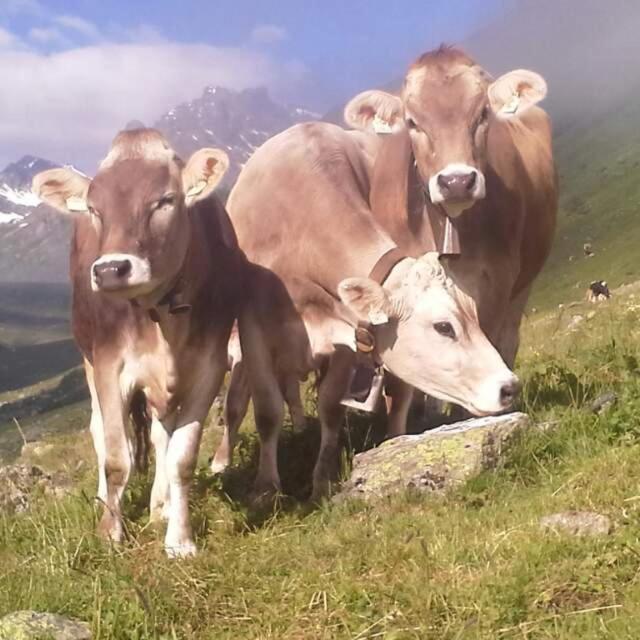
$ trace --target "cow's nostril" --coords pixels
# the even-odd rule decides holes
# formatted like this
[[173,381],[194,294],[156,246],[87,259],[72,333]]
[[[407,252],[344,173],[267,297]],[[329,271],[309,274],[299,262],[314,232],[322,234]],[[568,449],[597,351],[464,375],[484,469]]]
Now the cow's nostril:
[[440,174],[437,179],[438,184],[440,188],[444,189],[448,189],[448,188],[450,184],[450,176],[447,176]]
[[520,391],[520,384],[517,380],[503,385],[500,390],[500,401],[502,405],[506,407],[510,407],[514,402],[518,396]]
[[471,171],[466,177],[465,182],[465,186],[468,191],[472,190],[475,187],[477,179],[477,172],[475,171]]
[[124,260],[117,263],[116,266],[116,270],[118,277],[123,277],[127,275],[131,272],[132,266],[131,262],[128,260]]

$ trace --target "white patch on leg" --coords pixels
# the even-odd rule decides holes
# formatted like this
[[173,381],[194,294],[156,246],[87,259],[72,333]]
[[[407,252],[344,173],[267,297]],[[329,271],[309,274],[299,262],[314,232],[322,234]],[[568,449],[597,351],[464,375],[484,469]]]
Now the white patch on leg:
[[155,450],[155,471],[154,480],[151,492],[150,503],[150,521],[154,521],[168,520],[169,514],[169,488],[166,470],[166,457],[169,440],[169,435],[163,425],[155,416],[152,421],[150,438]]
[[192,538],[192,533],[189,515],[189,491],[191,483],[193,470],[196,463],[202,431],[202,424],[196,421],[186,424],[175,429],[169,440],[166,459],[166,470],[169,486],[169,514],[165,545],[166,554],[170,557],[184,557],[196,554],[196,548]]

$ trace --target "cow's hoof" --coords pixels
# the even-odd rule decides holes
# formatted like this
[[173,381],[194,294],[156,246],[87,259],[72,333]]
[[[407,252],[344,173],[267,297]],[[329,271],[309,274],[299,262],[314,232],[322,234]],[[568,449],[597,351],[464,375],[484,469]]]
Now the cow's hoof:
[[124,538],[124,533],[122,524],[120,520],[109,513],[105,512],[100,521],[97,527],[97,532],[98,536],[105,540],[107,540],[118,544],[122,542]]
[[271,483],[265,484],[257,482],[249,496],[249,501],[252,508],[257,509],[269,509],[275,506],[277,498],[281,493],[280,488]]
[[168,557],[172,559],[177,559],[193,557],[197,555],[197,549],[195,543],[190,540],[177,543],[172,543],[169,541],[165,541],[165,551]]

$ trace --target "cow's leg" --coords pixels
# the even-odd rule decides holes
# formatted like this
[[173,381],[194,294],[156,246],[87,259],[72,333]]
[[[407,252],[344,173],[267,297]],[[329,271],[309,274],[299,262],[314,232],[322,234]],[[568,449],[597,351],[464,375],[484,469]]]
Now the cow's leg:
[[285,379],[282,389],[289,411],[290,416],[294,431],[299,433],[303,431],[306,425],[306,419],[300,393],[300,383],[297,377],[290,376]]
[[244,369],[243,361],[239,360],[232,367],[229,385],[225,398],[224,409],[225,423],[223,437],[209,466],[213,474],[220,473],[230,466],[239,428],[247,412],[250,396],[249,384]]
[[411,406],[414,390],[412,386],[404,382],[392,374],[385,372],[385,390],[387,402],[387,436],[392,437],[406,434],[408,414]]
[[166,428],[157,417],[153,417],[151,427],[151,441],[154,447],[155,455],[155,469],[154,480],[151,492],[150,503],[150,520],[154,522],[167,519],[169,511],[169,488],[166,470],[166,457],[169,440],[169,434]]
[[98,472],[98,482],[97,497],[103,504],[106,503],[107,493],[106,484],[105,461],[106,460],[104,430],[102,416],[95,386],[93,367],[85,358],[84,365],[87,382],[90,391],[91,405],[90,431],[97,460]]
[[169,488],[168,524],[165,540],[165,550],[170,557],[183,557],[195,555],[196,551],[189,514],[189,492],[198,456],[204,421],[211,406],[220,388],[227,368],[226,357],[211,367],[211,358],[205,357],[207,366],[202,368],[202,373],[196,377],[197,382],[191,389],[187,398],[183,401],[173,430],[169,439],[166,456],[166,471]]
[[260,448],[258,472],[254,484],[253,497],[258,499],[281,490],[281,486],[277,463],[277,451],[279,434],[284,416],[284,399],[279,382],[275,372],[271,354],[264,339],[260,320],[256,318],[252,310],[248,309],[239,317],[239,332],[251,397],[253,402],[255,422],[260,438]]
[[[102,418],[104,453],[105,491],[103,515],[98,526],[98,532],[103,536],[116,542],[121,542],[124,534],[122,515],[122,499],[130,474],[133,462],[133,451],[127,434],[126,425],[128,420],[130,391],[121,388],[119,372],[121,368],[117,362],[107,361],[104,365],[94,370],[94,383]],[[95,428],[97,434],[99,430],[96,421]]]
[[260,447],[259,464],[253,492],[256,499],[281,491],[281,484],[278,469],[277,454],[279,435],[284,416],[284,400],[276,376],[270,367],[263,367],[260,371],[252,372],[251,394],[253,401],[256,426],[260,437]]
[[312,500],[318,500],[330,493],[331,483],[337,479],[339,472],[339,437],[345,414],[345,407],[340,403],[347,390],[355,356],[353,351],[347,347],[338,345],[330,360],[328,370],[319,387],[318,400],[318,409],[321,426],[321,444],[313,475],[313,487]]
[[497,338],[494,343],[501,356],[509,368],[513,368],[518,350],[520,341],[520,326],[522,318],[530,292],[530,288],[527,288],[522,291],[510,302]]

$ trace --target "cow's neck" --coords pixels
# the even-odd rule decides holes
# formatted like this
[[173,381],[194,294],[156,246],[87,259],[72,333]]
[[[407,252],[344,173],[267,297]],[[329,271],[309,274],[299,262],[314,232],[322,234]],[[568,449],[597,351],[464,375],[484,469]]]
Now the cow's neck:
[[190,216],[190,239],[184,261],[179,271],[171,280],[166,290],[155,305],[149,309],[149,315],[158,325],[169,345],[178,345],[188,339],[191,334],[201,329],[205,331],[214,326],[214,315],[219,311],[217,307],[221,297],[220,292],[221,282],[228,277],[233,265],[225,265],[225,261],[231,256],[232,248],[228,247],[218,235],[219,228],[215,229],[203,224],[199,216],[195,214]]
[[462,224],[461,220],[451,221],[441,207],[432,203],[425,192],[424,181],[419,174],[412,151],[411,143],[408,133],[401,132],[397,134],[387,135],[382,141],[374,165],[371,182],[370,205],[374,216],[401,249],[408,255],[417,257],[428,251],[436,251],[448,255],[458,255],[461,251],[458,227]]

